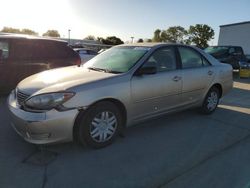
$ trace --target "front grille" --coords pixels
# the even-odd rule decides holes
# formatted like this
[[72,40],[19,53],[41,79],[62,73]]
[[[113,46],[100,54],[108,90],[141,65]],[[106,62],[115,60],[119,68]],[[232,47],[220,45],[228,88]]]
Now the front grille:
[[16,92],[17,101],[19,105],[20,103],[20,105],[23,104],[23,103],[30,95],[24,93],[18,90]]

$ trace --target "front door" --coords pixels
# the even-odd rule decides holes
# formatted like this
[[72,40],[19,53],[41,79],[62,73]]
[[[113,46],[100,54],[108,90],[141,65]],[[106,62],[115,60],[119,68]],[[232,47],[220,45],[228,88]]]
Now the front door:
[[133,107],[133,114],[131,114],[134,120],[138,120],[153,116],[164,112],[179,105],[181,97],[180,96],[182,84],[181,72],[177,68],[175,51],[174,47],[165,47],[159,49],[154,52],[148,60],[144,63],[143,67],[149,67],[156,66],[157,70],[156,74],[147,74],[138,76],[134,75],[131,80],[131,92]]

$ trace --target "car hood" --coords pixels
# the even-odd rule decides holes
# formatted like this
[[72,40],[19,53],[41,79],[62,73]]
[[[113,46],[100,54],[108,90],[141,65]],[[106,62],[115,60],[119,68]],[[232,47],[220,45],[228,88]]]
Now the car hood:
[[111,77],[117,76],[118,75],[104,72],[100,72],[87,69],[83,67],[73,66],[69,66],[71,67],[66,67],[62,68],[54,69],[35,74],[23,80],[18,84],[17,89],[23,92],[23,93],[31,95],[38,92],[38,93],[51,92],[59,91],[63,91],[69,88],[83,84],[92,82],[100,80]]

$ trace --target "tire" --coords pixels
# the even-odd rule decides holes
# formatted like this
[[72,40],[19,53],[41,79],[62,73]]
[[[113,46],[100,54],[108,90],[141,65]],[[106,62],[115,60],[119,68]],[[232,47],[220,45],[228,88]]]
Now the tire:
[[216,109],[218,105],[220,96],[219,91],[216,87],[212,87],[208,92],[204,100],[200,111],[204,114],[212,114]]
[[93,148],[101,148],[111,144],[114,140],[119,132],[120,132],[122,125],[122,118],[121,113],[119,109],[114,103],[106,101],[102,102],[100,102],[91,107],[84,114],[80,119],[77,126],[78,126],[78,140],[82,145],[86,145]]

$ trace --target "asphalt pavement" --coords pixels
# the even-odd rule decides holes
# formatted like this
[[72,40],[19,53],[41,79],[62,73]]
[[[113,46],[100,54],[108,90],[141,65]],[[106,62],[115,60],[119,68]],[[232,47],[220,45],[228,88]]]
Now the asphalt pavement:
[[27,188],[84,187],[91,188],[102,187],[112,188],[133,187],[153,188],[158,187],[181,188],[250,188],[250,79],[236,79],[233,91],[222,99],[218,108],[214,114],[207,116],[202,115],[193,110],[189,110],[154,119],[127,129],[125,133],[125,138],[118,137],[112,146],[97,150],[84,148],[75,143],[70,143],[48,146],[42,150],[31,144],[25,142],[16,134],[10,126],[8,113],[6,105],[6,97],[0,98],[0,188],[14,187]]

